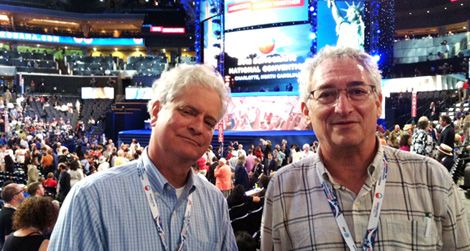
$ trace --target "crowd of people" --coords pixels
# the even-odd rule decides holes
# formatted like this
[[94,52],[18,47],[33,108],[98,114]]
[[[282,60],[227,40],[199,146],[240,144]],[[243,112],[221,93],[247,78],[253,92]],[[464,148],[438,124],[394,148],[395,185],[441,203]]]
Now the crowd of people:
[[[112,140],[78,137],[74,130],[51,137],[47,132],[38,137],[40,130],[23,130],[4,136],[0,153],[4,172],[22,170],[27,178],[26,186],[10,181],[3,184],[2,197],[4,204],[0,214],[0,242],[5,250],[219,250],[255,250],[260,245],[261,250],[322,249],[328,250],[366,248],[400,249],[407,250],[425,248],[448,250],[470,250],[469,230],[464,209],[456,187],[447,170],[433,158],[437,158],[447,168],[456,153],[455,147],[468,138],[466,133],[455,136],[466,124],[465,118],[459,123],[441,115],[437,129],[426,117],[421,117],[416,125],[395,126],[393,131],[384,131],[375,125],[381,113],[380,73],[370,56],[358,50],[347,48],[325,47],[312,61],[308,61],[300,79],[300,98],[303,115],[315,132],[318,140],[299,146],[283,140],[277,143],[262,138],[257,145],[244,146],[237,141],[215,151],[210,145],[214,129],[227,110],[229,95],[220,75],[205,65],[181,65],[164,73],[156,83],[149,107],[151,133],[149,145],[143,149],[137,140],[116,146]],[[249,222],[238,224],[240,219],[251,214]]]

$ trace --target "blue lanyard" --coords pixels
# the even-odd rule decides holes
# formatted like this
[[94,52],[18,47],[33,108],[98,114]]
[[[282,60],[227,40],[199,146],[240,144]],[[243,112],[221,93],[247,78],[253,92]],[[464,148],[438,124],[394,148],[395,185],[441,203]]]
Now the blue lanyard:
[[[388,164],[385,155],[383,161],[384,165],[379,178],[376,183],[374,196],[367,229],[363,241],[363,251],[372,251],[375,241],[381,209],[383,202],[385,187],[388,171]],[[322,175],[325,171],[323,166],[321,164],[316,170],[327,200],[331,209],[343,238],[351,251],[356,251],[357,249],[351,233],[346,222],[335,192],[335,191],[330,183],[325,181]]]

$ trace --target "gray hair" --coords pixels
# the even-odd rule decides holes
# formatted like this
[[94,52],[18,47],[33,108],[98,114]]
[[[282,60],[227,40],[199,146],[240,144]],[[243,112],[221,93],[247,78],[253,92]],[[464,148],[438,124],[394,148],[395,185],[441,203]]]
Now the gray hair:
[[320,64],[329,59],[334,59],[347,58],[352,59],[359,63],[366,71],[370,80],[375,87],[376,94],[381,94],[381,74],[377,64],[369,54],[357,49],[346,47],[338,47],[326,46],[319,51],[313,58],[307,59],[300,74],[298,79],[299,85],[300,98],[301,102],[307,102],[310,94],[309,86],[312,79],[313,74]]
[[168,71],[163,72],[160,78],[153,83],[152,90],[152,95],[153,97],[149,102],[147,106],[148,112],[151,113],[151,110],[155,102],[160,101],[162,105],[164,105],[174,100],[183,94],[184,89],[190,86],[196,86],[209,88],[215,90],[222,101],[220,115],[223,116],[226,112],[229,100],[230,100],[229,91],[225,88],[223,79],[219,73],[212,67],[204,65],[188,65],[182,64]]
[[417,124],[417,128],[424,129],[426,129],[429,125],[429,119],[425,116],[423,116],[419,118]]

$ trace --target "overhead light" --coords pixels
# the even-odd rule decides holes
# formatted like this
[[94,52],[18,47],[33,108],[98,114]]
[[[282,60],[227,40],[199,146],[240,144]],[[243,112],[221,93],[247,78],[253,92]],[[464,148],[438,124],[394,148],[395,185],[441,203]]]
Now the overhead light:
[[7,15],[1,14],[0,15],[0,21],[9,21],[9,17]]
[[412,15],[412,12],[409,12],[409,15]]
[[166,53],[166,49],[164,47],[162,50],[163,53]]
[[66,46],[63,48],[68,49],[68,47]]
[[118,51],[118,48],[114,48],[115,51]]
[[97,48],[95,47],[93,47],[93,51],[97,51]]
[[429,10],[426,11],[429,15],[430,11]]
[[58,24],[70,26],[79,26],[80,24],[76,22],[61,21],[57,20],[43,19],[35,19],[37,18],[33,19],[29,22],[35,23],[33,22],[47,23],[53,25],[58,25]]

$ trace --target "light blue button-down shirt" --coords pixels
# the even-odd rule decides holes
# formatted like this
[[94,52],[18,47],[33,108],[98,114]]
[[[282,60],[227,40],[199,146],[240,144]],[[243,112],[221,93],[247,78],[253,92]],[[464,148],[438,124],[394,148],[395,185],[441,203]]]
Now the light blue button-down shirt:
[[92,175],[78,183],[71,190],[63,204],[49,244],[49,250],[114,250],[164,250],[161,239],[158,234],[138,173],[138,168],[145,166],[162,217],[162,225],[165,232],[167,244],[170,250],[176,250],[180,242],[180,236],[188,195],[192,193],[193,203],[188,235],[184,243],[184,250],[237,250],[236,242],[229,219],[227,203],[221,192],[210,183],[191,173],[181,197],[177,199],[175,190],[161,174],[149,159],[146,150],[141,158],[126,165]]

